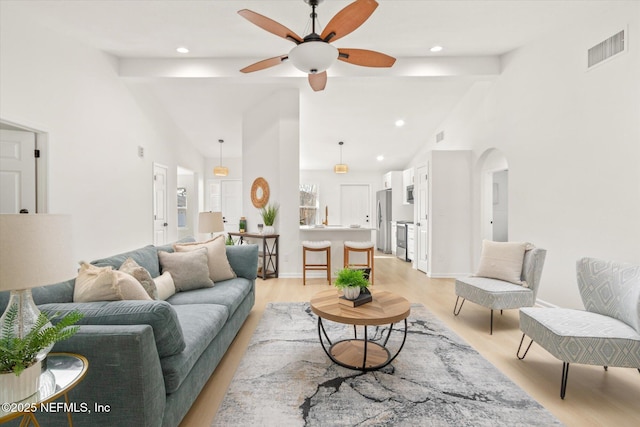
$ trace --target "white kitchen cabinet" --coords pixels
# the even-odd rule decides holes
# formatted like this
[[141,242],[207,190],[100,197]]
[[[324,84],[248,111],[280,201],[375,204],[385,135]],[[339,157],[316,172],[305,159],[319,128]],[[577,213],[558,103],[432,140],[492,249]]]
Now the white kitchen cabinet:
[[406,197],[406,192],[403,181],[403,171],[391,171],[383,174],[383,190],[392,189],[392,211],[391,220],[395,221],[404,220],[413,221],[413,205],[403,204],[403,197]]
[[394,174],[398,173],[397,172],[392,171],[385,173],[383,176],[383,189],[392,189],[393,183]]
[[395,221],[391,221],[391,250],[393,255],[396,255],[397,239],[397,222]]
[[407,224],[407,258],[412,261],[415,259],[415,225],[413,224]]
[[415,172],[415,168],[410,168],[403,171],[402,174],[403,201],[403,204],[410,204],[407,198],[408,194],[407,187],[414,185]]

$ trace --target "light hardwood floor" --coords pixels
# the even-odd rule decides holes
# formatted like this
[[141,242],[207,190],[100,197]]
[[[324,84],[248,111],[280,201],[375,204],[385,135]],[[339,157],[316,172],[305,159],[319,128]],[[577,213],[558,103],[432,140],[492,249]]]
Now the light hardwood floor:
[[[452,311],[455,300],[454,281],[450,279],[430,279],[423,273],[411,269],[410,265],[390,256],[381,256],[378,252],[375,261],[375,289],[391,291],[402,295],[411,302],[422,303],[495,366],[568,426],[604,426],[628,427],[640,425],[640,374],[636,369],[609,368],[608,372],[597,366],[571,365],[566,396],[562,401],[559,395],[562,363],[534,343],[524,361],[517,360],[516,353],[521,336],[518,324],[518,310],[507,310],[501,317],[498,311],[494,315],[494,334],[489,336],[489,310],[469,302],[465,304],[459,316],[454,318]],[[271,302],[296,302],[309,301],[314,294],[329,287],[324,280],[311,278],[304,287],[301,279],[256,279],[256,303],[245,324],[182,423],[181,427],[210,426],[212,421],[267,304]],[[540,286],[545,286],[544,273]]]

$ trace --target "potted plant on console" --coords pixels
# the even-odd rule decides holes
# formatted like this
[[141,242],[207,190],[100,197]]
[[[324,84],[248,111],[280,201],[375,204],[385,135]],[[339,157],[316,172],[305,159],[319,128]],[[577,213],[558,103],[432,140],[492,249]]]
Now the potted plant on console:
[[[18,336],[18,325],[19,311],[17,305],[11,305],[3,316],[2,328],[0,332],[0,402],[15,402],[25,399],[38,391],[38,381],[41,371],[41,360],[53,344],[71,337],[78,331],[79,326],[72,326],[84,316],[78,312],[72,312],[62,317],[56,325],[52,326],[44,312],[39,314],[36,321],[31,330],[22,337]],[[52,320],[58,317],[53,315]]]
[[337,288],[343,291],[344,297],[347,300],[354,301],[360,296],[361,292],[366,293],[370,296],[368,289],[369,282],[366,278],[363,270],[344,268],[337,273],[337,277],[334,284]]
[[280,206],[276,203],[272,204],[271,203],[260,209],[262,210],[260,212],[264,223],[263,234],[268,235],[275,234],[274,223]]

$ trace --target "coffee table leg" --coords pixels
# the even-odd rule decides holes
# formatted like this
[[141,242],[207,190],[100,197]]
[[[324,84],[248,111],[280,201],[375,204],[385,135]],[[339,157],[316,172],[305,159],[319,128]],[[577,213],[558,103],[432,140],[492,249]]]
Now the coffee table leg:
[[324,341],[322,334],[324,334],[324,336],[329,343],[331,347],[332,343],[327,334],[322,323],[322,318],[318,316],[318,332],[319,340],[323,349],[328,357],[333,361],[335,362],[335,360],[325,346]]
[[367,327],[368,326],[364,325],[364,333],[363,344],[364,348],[363,355],[363,360],[362,371],[366,370],[367,349],[368,338]]

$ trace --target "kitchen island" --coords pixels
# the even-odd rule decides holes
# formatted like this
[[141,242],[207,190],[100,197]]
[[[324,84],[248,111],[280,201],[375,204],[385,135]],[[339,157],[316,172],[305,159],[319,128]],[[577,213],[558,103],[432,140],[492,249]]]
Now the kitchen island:
[[[326,226],[300,226],[300,237],[301,241],[311,240],[312,241],[326,240],[331,242],[331,261],[333,269],[332,275],[343,267],[343,257],[344,241],[369,241],[376,242],[373,233],[375,229],[367,227],[354,227],[338,225],[328,225]],[[350,262],[366,262],[365,254],[361,253],[352,253]],[[311,256],[318,256],[317,260],[323,260],[324,256],[320,254],[309,254],[308,256],[311,261],[315,262],[317,258],[311,258]],[[308,277],[321,277],[324,273],[318,273],[318,275]]]

